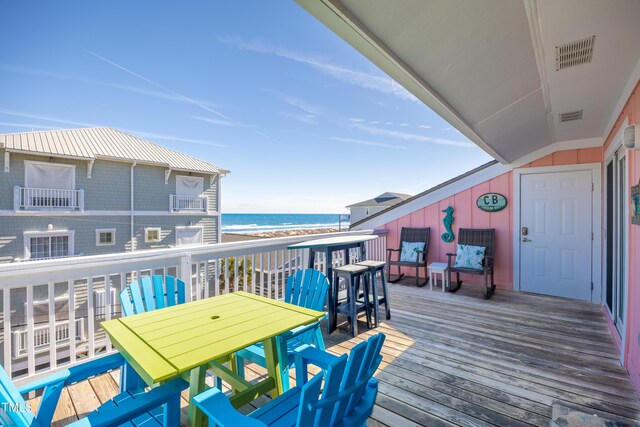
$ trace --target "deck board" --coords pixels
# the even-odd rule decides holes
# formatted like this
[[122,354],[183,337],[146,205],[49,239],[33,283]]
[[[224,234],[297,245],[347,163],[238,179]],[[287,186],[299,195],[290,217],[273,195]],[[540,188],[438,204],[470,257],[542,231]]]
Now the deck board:
[[[383,361],[377,374],[380,386],[375,410],[368,424],[372,426],[547,426],[550,420],[552,404],[559,403],[629,425],[640,422],[640,403],[626,370],[620,365],[614,342],[600,307],[586,302],[498,290],[492,299],[484,301],[480,288],[465,286],[454,294],[410,286],[414,279],[408,278],[399,284],[389,285],[393,319],[383,322],[377,330],[367,331],[363,323],[359,337],[351,338],[345,321],[335,334],[325,337],[328,351],[341,355],[373,333],[382,332],[387,336],[383,350]],[[62,422],[74,419],[117,392],[118,373],[114,372],[71,387],[64,394],[55,419]],[[265,374],[265,369],[249,364],[246,375],[251,382]],[[266,396],[241,409],[246,413],[268,401]],[[181,404],[183,423],[186,419],[187,396],[184,392]]]

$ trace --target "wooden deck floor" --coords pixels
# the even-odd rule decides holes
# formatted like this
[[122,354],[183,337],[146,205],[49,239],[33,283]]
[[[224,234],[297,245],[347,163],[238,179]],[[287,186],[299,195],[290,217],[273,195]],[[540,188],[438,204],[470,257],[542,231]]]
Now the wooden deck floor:
[[[392,319],[384,322],[376,331],[366,331],[353,340],[347,332],[347,327],[325,339],[330,352],[343,353],[368,336],[379,331],[386,334],[382,364],[377,375],[380,381],[377,405],[368,425],[406,426],[411,425],[446,426],[545,426],[549,424],[552,404],[557,403],[616,421],[623,425],[634,425],[640,420],[640,404],[626,370],[620,366],[613,341],[600,308],[589,303],[499,290],[490,301],[483,300],[479,287],[464,286],[457,294],[444,294],[439,291],[400,285],[391,285]],[[56,414],[57,425],[64,425],[96,407],[117,392],[118,373],[112,373],[69,387],[65,392]],[[265,374],[262,369],[251,366],[250,375],[255,377]],[[264,397],[253,403],[258,407],[268,399]],[[182,414],[186,415],[186,398]]]

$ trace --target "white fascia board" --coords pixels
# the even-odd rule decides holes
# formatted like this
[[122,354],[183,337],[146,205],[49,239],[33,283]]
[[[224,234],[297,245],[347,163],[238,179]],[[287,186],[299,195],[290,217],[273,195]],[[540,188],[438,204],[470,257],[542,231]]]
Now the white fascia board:
[[587,148],[602,147],[604,140],[601,138],[588,138],[578,140],[562,141],[550,144],[524,156],[516,160],[510,164],[513,168],[518,168],[526,164],[539,159],[548,155],[559,151],[568,150]]
[[510,165],[505,165],[498,163],[455,181],[450,184],[396,207],[391,209],[384,213],[362,223],[355,227],[354,230],[373,229],[393,221],[459,193],[510,171],[514,168]]
[[360,23],[339,0],[295,0],[299,5],[370,60],[388,75],[479,147],[493,157],[504,164],[509,163],[482,139],[462,117],[459,113],[455,110],[407,65],[402,61],[380,40]]

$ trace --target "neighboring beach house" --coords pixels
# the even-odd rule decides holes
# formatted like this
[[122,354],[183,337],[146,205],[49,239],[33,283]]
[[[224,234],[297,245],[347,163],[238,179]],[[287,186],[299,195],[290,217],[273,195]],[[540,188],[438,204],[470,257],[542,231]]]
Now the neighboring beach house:
[[187,155],[111,128],[85,128],[79,129],[0,134],[0,175],[0,262],[92,255],[193,244],[212,244],[220,241],[220,178],[229,171]]
[[350,205],[345,207],[350,210],[351,224],[355,223],[371,215],[378,213],[411,197],[409,194],[386,192],[374,198]]

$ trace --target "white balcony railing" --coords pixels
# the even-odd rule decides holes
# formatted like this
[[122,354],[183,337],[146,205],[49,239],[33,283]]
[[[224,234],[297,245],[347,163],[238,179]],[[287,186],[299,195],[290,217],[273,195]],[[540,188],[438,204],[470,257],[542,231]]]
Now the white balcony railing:
[[178,195],[170,194],[170,212],[207,212],[208,208],[207,197],[199,196]]
[[[100,322],[118,317],[122,311],[117,296],[126,285],[142,276],[156,274],[177,276],[188,284],[187,300],[196,300],[239,290],[282,299],[287,276],[308,265],[308,250],[286,250],[292,244],[313,239],[354,234],[378,234],[379,238],[365,243],[366,258],[384,261],[386,250],[386,232],[363,231],[251,240],[239,242],[140,251],[93,256],[16,263],[0,264],[0,362],[9,375],[19,383],[38,374],[73,365],[78,361],[112,352],[113,348],[100,326]],[[324,254],[317,254],[313,265],[320,270],[325,270]],[[337,264],[345,261],[338,252],[333,259]],[[55,337],[56,345],[51,345],[51,337]]]
[[[12,353],[14,359],[27,355],[31,348],[34,354],[39,354],[44,352],[48,352],[51,344],[51,333],[49,325],[39,325],[33,327],[33,340],[31,346],[29,344],[27,328],[19,328],[13,331],[12,336]],[[58,349],[68,347],[70,339],[70,325],[68,320],[57,322],[54,327],[54,341]],[[75,330],[76,340],[81,341],[85,340],[86,336],[82,319],[77,319]]]
[[14,189],[14,211],[34,211],[38,210],[55,211],[84,211],[84,190],[31,188],[15,186]]

